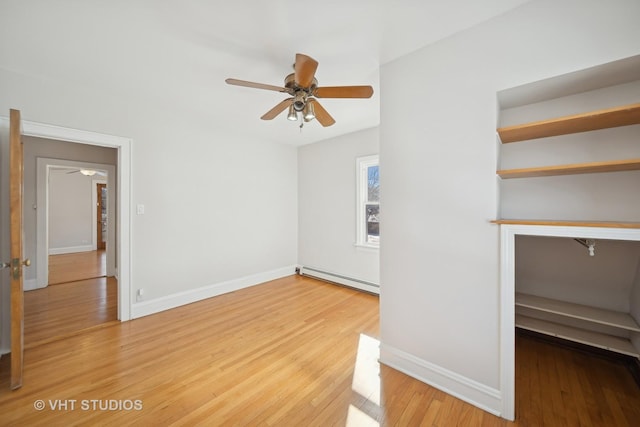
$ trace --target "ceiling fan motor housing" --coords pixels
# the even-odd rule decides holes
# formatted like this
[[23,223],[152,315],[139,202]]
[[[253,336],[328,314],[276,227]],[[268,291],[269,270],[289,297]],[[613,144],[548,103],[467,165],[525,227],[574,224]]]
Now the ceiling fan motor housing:
[[296,111],[302,111],[307,102],[307,98],[311,95],[317,86],[317,79],[313,78],[312,84],[308,88],[304,88],[297,85],[295,81],[295,73],[293,73],[288,75],[285,79],[285,88],[289,89],[294,97],[293,106]]

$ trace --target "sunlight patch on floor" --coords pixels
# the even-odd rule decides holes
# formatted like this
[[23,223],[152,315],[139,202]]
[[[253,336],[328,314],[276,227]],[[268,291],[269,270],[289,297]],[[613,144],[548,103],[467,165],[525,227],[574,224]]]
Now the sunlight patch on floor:
[[364,412],[357,408],[353,405],[349,405],[348,412],[346,423],[346,427],[379,427],[379,423],[374,419]]
[[[371,404],[379,407],[380,403],[380,379],[379,352],[380,341],[376,339],[360,333],[356,360],[352,383],[352,390]],[[378,421],[369,414],[352,404],[349,406],[346,426],[352,427],[361,426],[379,426]],[[363,409],[369,405],[362,405]]]

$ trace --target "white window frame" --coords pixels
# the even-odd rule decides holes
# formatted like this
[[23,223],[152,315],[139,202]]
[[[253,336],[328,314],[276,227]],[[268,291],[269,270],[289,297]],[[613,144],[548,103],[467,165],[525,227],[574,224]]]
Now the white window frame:
[[367,242],[367,230],[366,226],[367,220],[365,210],[365,204],[372,204],[368,200],[368,168],[372,166],[379,166],[379,155],[362,156],[356,159],[356,168],[357,176],[356,185],[357,195],[356,218],[356,246],[379,249],[379,242]]

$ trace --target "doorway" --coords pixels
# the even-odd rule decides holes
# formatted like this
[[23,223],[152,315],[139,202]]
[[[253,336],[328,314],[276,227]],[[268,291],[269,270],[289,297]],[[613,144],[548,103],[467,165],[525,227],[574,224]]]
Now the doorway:
[[[27,121],[23,121],[23,135],[79,144],[78,147],[89,146],[109,147],[117,150],[117,170],[111,174],[113,182],[111,186],[117,192],[117,196],[109,199],[115,205],[112,217],[118,217],[117,226],[107,228],[113,237],[114,262],[112,266],[107,265],[108,269],[113,267],[113,274],[117,279],[117,318],[121,321],[131,320],[131,293],[130,258],[131,254],[129,245],[131,240],[130,229],[131,218],[130,205],[131,149],[132,141],[127,138]],[[45,225],[38,223],[38,229]],[[107,270],[107,275],[111,274]]]
[[[131,214],[130,214],[131,140],[126,138],[22,120],[21,124],[22,130],[21,135],[76,143],[79,148],[85,145],[116,148],[118,170],[117,177],[114,172],[114,188],[118,191],[116,215],[119,221],[113,240],[117,255],[114,264],[118,267],[115,271],[118,278],[117,317],[120,321],[131,320],[131,291],[130,276],[131,254],[129,245],[131,240],[130,231]],[[5,326],[11,324],[10,298],[5,298],[4,290],[9,289],[7,276],[3,274],[0,278],[0,286],[3,290],[3,296],[1,300],[0,321],[0,354],[5,354],[10,351],[11,341],[11,330]],[[9,129],[9,117],[0,117],[0,128]],[[33,211],[37,210],[37,204],[24,204],[24,211]],[[0,192],[4,198],[6,194],[4,185]],[[35,253],[26,253],[26,257],[34,257]],[[1,217],[4,223],[6,219],[3,211]],[[5,257],[4,244],[1,250]]]
[[[115,241],[115,204],[118,189],[114,190],[113,201],[106,198],[107,189],[114,185],[117,168],[117,150],[105,147],[79,147],[75,143],[25,136],[23,140],[25,156],[24,179],[27,184],[24,193],[26,206],[33,206],[24,215],[26,253],[36,252],[32,270],[25,273],[24,339],[26,348],[113,321],[117,321],[118,282],[115,277],[117,246],[108,244]],[[106,163],[93,163],[85,160],[102,161]],[[77,160],[60,160],[73,157]]]
[[[104,229],[106,233],[105,241],[114,243],[105,245],[106,276],[116,276],[118,271],[117,264],[119,254],[117,237],[119,226],[116,220],[116,203],[120,197],[116,183],[116,166],[111,164],[51,158],[38,156],[43,150],[42,145],[48,148],[55,144],[53,149],[68,153],[68,143],[56,141],[30,141],[26,138],[26,147],[35,146],[31,157],[36,157],[36,198],[32,200],[36,210],[37,221],[35,237],[31,237],[26,229],[27,241],[33,240],[36,250],[35,277],[28,276],[25,282],[25,289],[36,289],[43,288],[52,283],[49,279],[51,271],[49,263],[50,256],[98,250],[98,233],[97,228],[98,208],[97,185],[106,183],[106,189],[112,189],[113,197],[107,198]],[[81,170],[95,172],[93,175],[84,175],[76,172]],[[110,152],[103,149],[95,154],[104,156]],[[33,213],[25,213],[25,222],[28,223]],[[30,204],[28,191],[25,195],[25,204]],[[113,163],[117,162],[117,156],[113,155]],[[30,174],[24,174],[26,179]]]
[[[558,238],[608,240],[616,240],[640,242],[640,230],[636,229],[567,226],[523,225],[500,225],[501,243],[501,289],[500,293],[501,317],[500,331],[501,341],[500,349],[501,355],[501,388],[503,392],[503,407],[502,416],[512,421],[515,417],[516,388],[515,383],[516,378],[515,354],[516,298],[515,274],[516,270],[516,236],[554,237]],[[568,337],[564,334],[559,336]]]
[[[106,249],[109,238],[108,228],[113,208],[107,202],[108,170],[93,169],[85,165],[77,168],[54,166],[50,164],[58,161],[47,160],[46,171],[46,188],[37,187],[37,192],[45,191],[44,204],[40,206],[39,215],[45,216],[40,223],[46,223],[46,229],[39,232],[38,241],[42,243],[47,242],[47,252],[48,268],[43,267],[39,270],[49,275],[38,282],[53,285],[108,276],[107,270],[113,274],[114,268],[107,269],[107,258],[114,256],[114,251],[107,253]],[[115,156],[110,149],[101,148],[90,152],[96,156],[107,154],[115,160]],[[25,152],[32,155],[38,152],[38,145],[33,149],[29,143],[34,141],[25,141]],[[59,147],[65,147],[64,143],[57,143]]]

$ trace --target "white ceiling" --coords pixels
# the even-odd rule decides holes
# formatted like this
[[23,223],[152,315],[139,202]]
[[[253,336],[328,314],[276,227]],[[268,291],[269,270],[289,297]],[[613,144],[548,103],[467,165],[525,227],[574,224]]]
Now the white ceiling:
[[[379,125],[379,69],[380,65],[521,5],[529,0],[342,0],[338,1],[278,0],[215,1],[205,0],[72,1],[66,0],[43,2],[2,0],[0,45],[6,54],[0,55],[0,68],[77,87],[143,99],[167,108],[178,109],[225,130],[252,137],[293,144],[304,144]],[[307,54],[320,62],[316,75],[321,86],[370,84],[374,87],[374,98],[363,100],[325,99],[321,102],[338,123],[323,129],[316,121],[306,124],[302,132],[284,114],[269,123],[258,118],[286,96],[281,93],[226,85],[223,80],[228,77],[283,86],[283,78],[290,73],[296,51]],[[10,43],[14,34],[20,34],[20,44]]]

